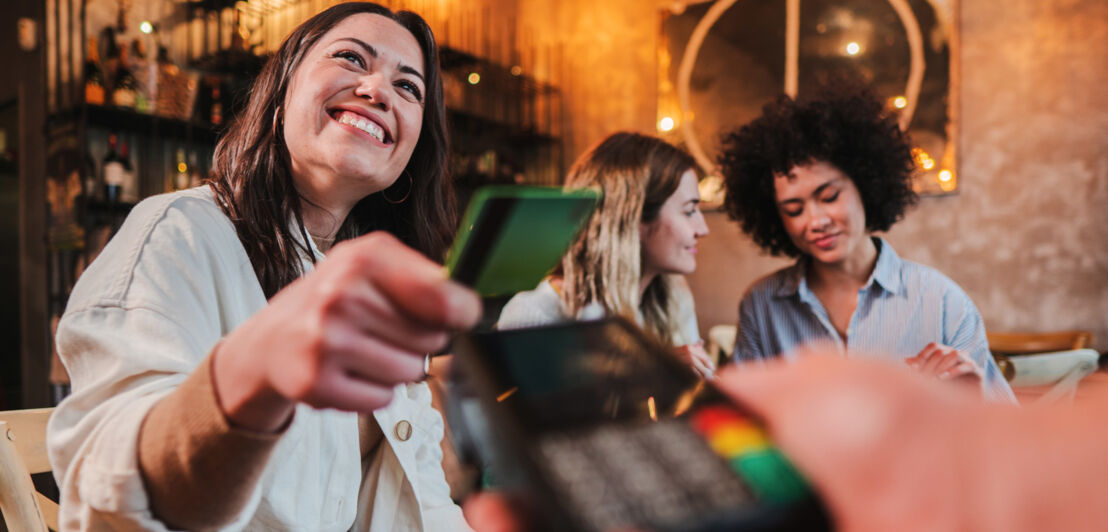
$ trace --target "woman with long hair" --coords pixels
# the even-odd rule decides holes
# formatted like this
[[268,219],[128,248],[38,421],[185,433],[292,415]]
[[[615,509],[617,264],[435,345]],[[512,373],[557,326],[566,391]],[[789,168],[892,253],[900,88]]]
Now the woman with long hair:
[[688,154],[659,139],[635,133],[614,133],[581,156],[572,167],[564,184],[567,189],[598,187],[604,192],[600,204],[561,261],[560,271],[540,284],[535,290],[518,294],[503,307],[497,326],[502,329],[526,327],[603,314],[622,315],[638,322],[647,332],[676,347],[692,368],[705,377],[713,373],[714,365],[704,350],[699,334],[692,297],[681,275],[692,273],[696,267],[697,241],[709,232],[701,211],[694,160]]
[[217,145],[211,181],[201,187],[150,198],[136,206],[120,230],[78,282],[58,329],[56,347],[72,378],[73,394],[57,407],[48,429],[48,446],[61,491],[61,524],[64,529],[454,530],[468,528],[450,497],[441,466],[442,418],[431,407],[423,354],[441,349],[450,331],[472,326],[479,314],[479,301],[472,292],[447,280],[439,264],[455,220],[446,162],[448,156],[441,80],[434,36],[420,16],[365,2],[334,5],[303,23],[288,36],[257,78],[246,108]]

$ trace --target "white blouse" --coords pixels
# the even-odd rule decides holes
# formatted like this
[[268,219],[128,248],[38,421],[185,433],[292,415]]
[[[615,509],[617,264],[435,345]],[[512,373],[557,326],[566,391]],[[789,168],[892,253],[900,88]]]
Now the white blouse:
[[[512,297],[503,308],[497,322],[497,328],[504,330],[553,324],[578,319],[591,319],[603,317],[603,310],[596,316],[591,315],[592,307],[588,306],[576,317],[569,316],[569,311],[557,290],[552,286],[549,279],[545,279],[533,290],[519,293]],[[694,303],[691,291],[681,276],[671,276],[675,279],[671,283],[674,297],[678,303],[678,322],[673,333],[673,342],[676,347],[699,342],[700,338]],[[643,320],[640,312],[636,316],[640,326]]]
[[[137,445],[141,423],[152,406],[178,386],[205,358],[218,341],[268,303],[231,222],[217,206],[207,185],[193,189],[154,197],[137,204],[118,233],[77,282],[58,328],[56,347],[72,379],[72,394],[56,408],[48,427],[48,451],[61,492],[60,526],[64,530],[167,529],[152,513],[139,468]],[[361,464],[356,414],[298,406],[292,423],[278,443],[244,511],[226,530],[368,530],[469,530],[458,507],[451,501],[441,465],[442,417],[431,406],[427,384],[398,385],[392,404],[373,413],[387,441]],[[411,436],[402,442],[393,428],[404,420],[412,426]],[[304,257],[304,271],[311,271],[312,263]],[[317,257],[323,257],[313,243],[308,243]]]

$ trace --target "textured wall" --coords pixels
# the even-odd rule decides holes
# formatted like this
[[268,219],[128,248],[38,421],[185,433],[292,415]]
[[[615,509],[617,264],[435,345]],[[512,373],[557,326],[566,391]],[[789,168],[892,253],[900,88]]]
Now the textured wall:
[[[955,197],[926,198],[887,236],[902,256],[939,268],[964,287],[977,304],[991,330],[1093,329],[1098,350],[1108,349],[1108,88],[1108,3],[1103,0],[961,0],[962,88],[960,191]],[[657,77],[654,55],[659,19],[654,3],[632,0],[524,2],[520,6],[521,24],[530,24],[537,38],[566,43],[564,89],[573,126],[567,152],[575,154],[614,129],[653,130]],[[701,244],[700,269],[689,281],[696,293],[702,328],[715,323],[734,323],[738,297],[752,280],[784,263],[761,255],[720,212],[708,215],[712,234]]]
[[[612,132],[620,130],[651,131],[654,127],[657,96],[657,72],[656,49],[659,30],[660,15],[651,2],[639,0],[564,0],[557,2],[521,0],[519,8],[521,35],[525,39],[533,39],[540,49],[546,44],[555,48],[550,67],[561,81],[565,111],[572,126],[565,136],[567,158],[570,162],[587,148]],[[541,59],[534,69],[541,74],[545,69]]]
[[1101,0],[1014,0],[1002,3],[983,0],[962,0],[962,153],[959,194],[950,198],[927,199],[890,233],[890,241],[906,256],[939,268],[959,282],[976,302],[991,330],[1049,330],[1081,328],[1094,330],[1098,350],[1108,349],[1108,88],[1108,3]]

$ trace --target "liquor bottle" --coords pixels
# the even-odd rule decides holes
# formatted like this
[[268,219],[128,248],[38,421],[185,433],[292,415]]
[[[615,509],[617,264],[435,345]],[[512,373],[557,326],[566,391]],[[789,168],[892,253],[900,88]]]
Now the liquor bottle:
[[190,178],[188,166],[185,160],[185,150],[182,148],[178,148],[176,152],[176,173],[174,181],[174,190],[182,190],[188,188],[190,182]]
[[98,46],[100,62],[101,80],[105,90],[105,101],[111,105],[114,91],[114,86],[120,63],[120,52],[115,30],[113,26],[107,26],[100,32],[100,36],[98,40]]
[[119,201],[122,190],[122,186],[125,179],[125,169],[122,158],[116,151],[117,145],[117,137],[114,133],[109,135],[109,146],[108,151],[102,162],[102,169],[104,188],[104,197],[106,201],[113,203]]
[[189,188],[194,188],[202,184],[204,177],[199,164],[197,162],[198,158],[196,150],[189,154]]
[[102,176],[97,172],[95,163],[90,153],[86,149],[85,158],[85,179],[83,187],[83,191],[86,202],[93,201],[100,198],[102,188],[100,185],[100,179]]
[[212,100],[211,105],[210,120],[211,124],[218,126],[222,124],[223,120],[223,106],[221,98],[221,92],[220,87],[221,81],[218,81],[213,84],[211,95]]
[[105,103],[105,97],[104,76],[100,65],[99,50],[97,44],[97,40],[94,36],[88,38],[87,49],[87,54],[84,68],[85,84],[85,102],[89,104],[102,105]]
[[145,41],[135,38],[131,43],[129,61],[130,72],[135,82],[135,110],[142,113],[152,113],[156,99],[157,77],[157,66],[155,62],[148,60]]
[[117,106],[127,108],[134,108],[138,99],[139,85],[131,69],[129,58],[128,47],[117,47],[120,51],[120,59],[112,94],[112,102]]
[[131,162],[128,143],[124,140],[120,145],[120,157],[123,168],[123,179],[121,184],[120,201],[128,203],[133,203],[138,201],[138,181],[134,166]]

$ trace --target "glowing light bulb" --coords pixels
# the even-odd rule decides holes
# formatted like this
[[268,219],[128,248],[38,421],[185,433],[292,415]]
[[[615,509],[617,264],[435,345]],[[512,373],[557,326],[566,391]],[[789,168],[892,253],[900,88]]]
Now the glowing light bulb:
[[472,85],[476,85],[480,82],[481,78],[479,74],[475,72],[469,74],[467,78],[468,82]]
[[846,45],[846,50],[847,54],[852,56],[856,55],[860,53],[861,49],[860,45],[856,42],[851,42]]
[[944,169],[939,172],[938,177],[939,181],[945,183],[950,182],[954,176],[950,170]]
[[521,67],[517,65],[516,66],[512,66],[510,70],[511,75],[515,76],[519,76],[521,75],[523,71]]
[[894,98],[893,105],[898,109],[904,109],[907,104],[907,99],[903,96],[898,96]]
[[148,21],[142,21],[139,27],[140,31],[145,34],[150,34],[153,30],[153,25]]
[[675,127],[675,122],[673,118],[667,116],[662,118],[659,122],[658,127],[659,131],[667,132],[671,131]]

